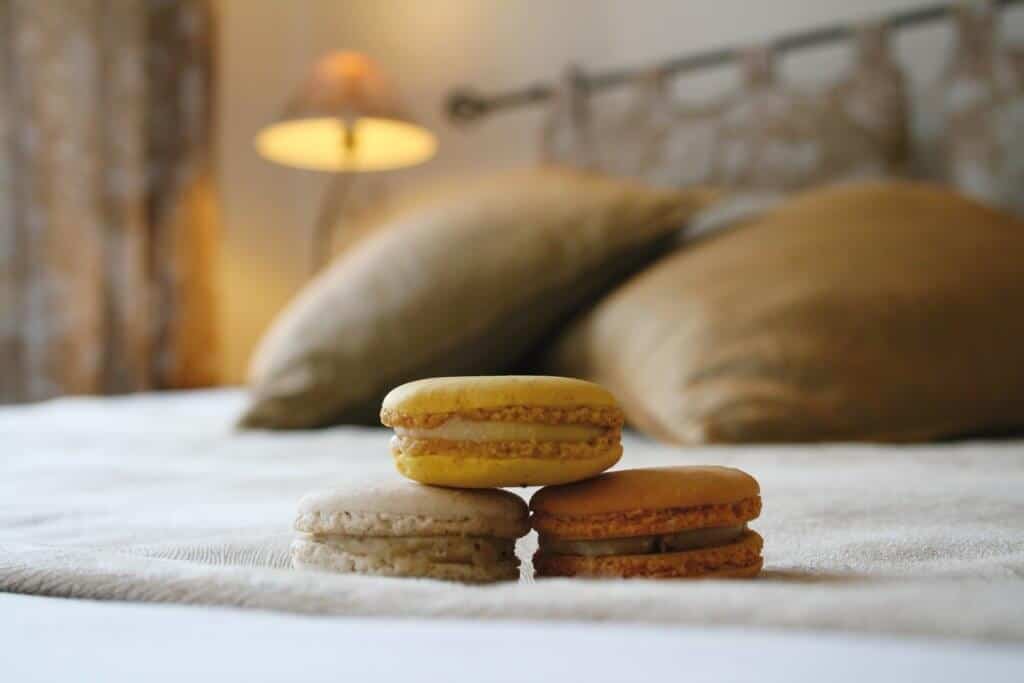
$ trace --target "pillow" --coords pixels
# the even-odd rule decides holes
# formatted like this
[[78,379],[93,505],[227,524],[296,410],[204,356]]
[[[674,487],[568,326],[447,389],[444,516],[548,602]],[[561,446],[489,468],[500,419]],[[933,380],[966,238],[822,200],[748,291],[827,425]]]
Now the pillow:
[[507,372],[560,323],[590,299],[663,251],[690,214],[711,201],[712,190],[664,191],[581,172],[549,168],[508,173],[463,184],[430,198],[406,203],[345,253],[325,272],[314,280],[280,315],[258,347],[250,367],[251,400],[240,425],[264,428],[308,428],[346,422],[377,423],[380,400],[395,385],[426,376]]
[[555,372],[583,377],[603,384],[618,396],[632,424],[662,439],[678,443],[846,440],[908,441],[1007,429],[1024,425],[1024,222],[937,187],[903,182],[840,185],[802,193],[742,225],[678,251],[626,283],[571,326],[549,356]]

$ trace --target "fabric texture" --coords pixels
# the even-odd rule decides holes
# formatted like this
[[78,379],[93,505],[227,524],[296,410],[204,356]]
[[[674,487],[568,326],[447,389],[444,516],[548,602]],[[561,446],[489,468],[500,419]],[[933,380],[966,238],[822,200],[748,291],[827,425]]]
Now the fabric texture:
[[233,391],[100,399],[70,399],[0,410],[4,447],[0,469],[0,591],[99,599],[229,605],[315,614],[569,620],[753,626],[952,636],[1024,642],[1024,498],[1024,441],[972,442],[914,446],[831,445],[827,446],[672,448],[628,435],[622,467],[711,463],[742,468],[758,478],[765,507],[753,526],[764,537],[765,571],[759,579],[740,582],[596,582],[554,579],[535,582],[527,578],[537,536],[530,534],[518,544],[526,575],[517,585],[483,587],[294,571],[287,564],[297,500],[308,491],[363,476],[394,476],[387,453],[387,432],[381,429],[342,428],[306,433],[235,433],[229,423],[245,399]]
[[1024,427],[1024,364],[1020,363],[1024,302],[1024,223],[935,186],[902,182],[836,185],[798,195],[755,218],[746,218],[741,228],[703,239],[654,265],[608,296],[568,330],[552,353],[551,372],[582,377],[606,386],[618,397],[632,424],[674,443],[859,440],[910,441]]
[[217,377],[212,287],[215,226],[212,151],[214,25],[208,1],[97,0],[74,2],[11,0],[0,5],[0,402],[36,400],[67,393],[102,393],[211,384]]
[[542,168],[497,174],[409,202],[349,250],[299,294],[273,324],[256,351],[250,369],[251,402],[240,424],[255,428],[306,428],[348,422],[377,424],[381,400],[388,389],[405,382],[431,376],[470,375],[510,371],[563,321],[622,279],[661,253],[692,214],[710,202],[715,193],[705,190],[655,190],[639,184],[566,169]]

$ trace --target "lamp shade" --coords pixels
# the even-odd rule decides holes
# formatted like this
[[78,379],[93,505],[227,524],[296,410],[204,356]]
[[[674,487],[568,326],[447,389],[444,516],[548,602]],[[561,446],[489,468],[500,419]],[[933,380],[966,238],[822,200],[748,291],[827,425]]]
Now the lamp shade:
[[391,85],[377,66],[366,55],[350,52],[333,52],[317,61],[309,77],[289,103],[279,120],[260,131],[255,141],[258,152],[266,158],[281,164],[307,169],[329,171],[372,171],[394,169],[414,165],[427,160],[435,153],[437,145],[434,135],[404,114]]

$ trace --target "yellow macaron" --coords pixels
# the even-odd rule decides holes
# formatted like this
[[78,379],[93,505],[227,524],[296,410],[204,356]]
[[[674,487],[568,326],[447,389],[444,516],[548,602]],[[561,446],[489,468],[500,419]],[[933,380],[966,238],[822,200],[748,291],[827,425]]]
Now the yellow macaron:
[[434,377],[405,384],[392,390],[382,402],[381,421],[396,431],[390,446],[398,471],[409,478],[425,484],[469,488],[545,485],[573,482],[593,476],[614,465],[623,454],[620,442],[623,414],[612,395],[597,384],[564,377],[528,376]]

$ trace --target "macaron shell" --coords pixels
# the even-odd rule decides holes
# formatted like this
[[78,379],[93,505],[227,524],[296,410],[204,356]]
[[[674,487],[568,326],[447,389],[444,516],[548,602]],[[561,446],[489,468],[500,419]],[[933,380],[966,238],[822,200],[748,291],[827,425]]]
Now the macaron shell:
[[514,493],[496,490],[468,491],[426,486],[404,480],[396,479],[381,481],[352,481],[334,488],[310,493],[300,499],[294,525],[297,531],[314,534],[344,534],[362,536],[488,536],[519,538],[529,531],[528,512],[525,502]]
[[756,562],[746,567],[724,569],[713,571],[695,578],[704,579],[735,579],[754,578],[762,571],[764,562],[763,558],[759,558]]
[[596,384],[573,378],[545,376],[472,376],[468,377],[444,377],[419,380],[396,387],[385,398],[382,404],[384,410],[412,416],[434,413],[453,413],[518,405],[552,407],[595,406],[594,407],[617,406],[614,396],[604,388]]
[[499,538],[518,538],[529,532],[529,524],[524,511],[504,518],[472,516],[461,519],[439,519],[428,515],[358,512],[308,512],[297,514],[294,524],[294,530],[310,534],[344,534],[369,537],[430,537],[491,536]]
[[472,489],[496,487],[529,486],[541,486],[576,481],[596,475],[615,464],[623,454],[621,445],[615,444],[588,457],[565,459],[518,457],[499,458],[475,456],[462,451],[455,451],[449,454],[411,455],[392,449],[396,466],[399,472],[410,479],[425,484]]
[[695,529],[738,526],[758,517],[762,507],[762,499],[758,496],[731,503],[697,506],[689,508],[644,509],[579,516],[562,516],[536,511],[531,520],[532,527],[539,532],[554,538],[582,540],[591,539],[619,538],[660,534],[668,534]]
[[[485,583],[517,580],[520,574],[517,560],[490,561],[486,558],[475,558],[473,563],[460,563],[439,561],[436,552],[428,547],[412,549],[397,543],[392,552],[358,553],[347,552],[328,543],[306,538],[293,540],[291,547],[292,566],[297,569],[396,577],[413,577],[472,583]],[[456,542],[464,539],[437,539]],[[404,539],[389,539],[397,542]]]
[[641,510],[674,509],[727,504],[759,496],[760,489],[757,481],[747,473],[733,468],[714,466],[680,466],[624,470],[604,474],[593,479],[538,491],[530,501],[531,510],[551,515],[574,517]]
[[538,552],[532,560],[537,577],[570,577],[574,576],[598,578],[702,578],[751,577],[759,572],[763,564],[762,552],[763,540],[759,534],[749,530],[734,543],[715,547],[681,552],[638,555],[614,555],[594,557],[549,554]]

